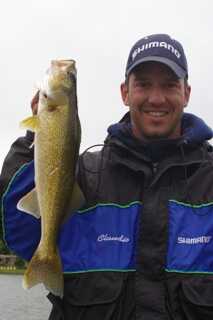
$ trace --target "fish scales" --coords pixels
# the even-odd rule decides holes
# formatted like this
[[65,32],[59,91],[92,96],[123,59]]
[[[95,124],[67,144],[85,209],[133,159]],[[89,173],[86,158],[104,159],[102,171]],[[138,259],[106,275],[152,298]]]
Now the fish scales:
[[[46,226],[45,219],[60,219],[61,215],[55,212],[63,210],[62,204],[66,205],[67,204],[64,198],[64,192],[67,194],[67,202],[70,197],[70,186],[73,185],[74,179],[74,149],[72,145],[74,140],[70,125],[73,120],[71,110],[67,104],[62,107],[58,108],[58,110],[49,112],[45,111],[42,115],[40,123],[41,129],[36,138],[35,142],[38,146],[35,151],[35,157],[40,162],[35,172],[37,184],[37,188],[39,188],[39,200],[41,211],[41,214],[43,218],[43,228]],[[47,216],[43,215],[42,212],[46,212],[48,210],[53,214]],[[43,179],[44,172],[46,172],[47,180]],[[70,167],[72,163],[73,168]],[[58,223],[53,225],[60,225]]]
[[32,191],[21,200],[18,205],[20,209],[34,215],[40,214],[41,218],[41,239],[37,249],[32,258],[24,275],[23,284],[25,288],[30,288],[38,283],[42,282],[49,291],[58,296],[63,296],[63,278],[62,267],[57,245],[58,231],[61,224],[67,214],[73,210],[80,207],[84,201],[83,195],[75,180],[75,169],[79,150],[81,135],[81,128],[77,110],[76,77],[75,62],[67,59],[62,61],[53,61],[40,93],[38,111],[38,115],[29,118],[23,121],[21,124],[30,129],[35,131],[35,190]]

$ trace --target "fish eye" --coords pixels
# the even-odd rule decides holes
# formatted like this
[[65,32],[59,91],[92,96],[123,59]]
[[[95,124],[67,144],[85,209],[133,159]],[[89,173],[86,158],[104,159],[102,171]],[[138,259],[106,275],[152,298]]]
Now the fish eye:
[[75,76],[72,72],[67,72],[68,76],[70,80],[70,81],[75,82],[76,81],[76,77]]

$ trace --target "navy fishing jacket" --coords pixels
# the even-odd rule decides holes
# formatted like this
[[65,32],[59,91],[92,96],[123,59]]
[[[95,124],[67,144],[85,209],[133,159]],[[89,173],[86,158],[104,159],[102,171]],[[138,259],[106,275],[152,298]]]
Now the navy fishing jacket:
[[[85,206],[72,214],[66,222],[61,226],[58,241],[64,272],[65,288],[63,300],[49,294],[49,298],[53,305],[50,320],[84,319],[123,320],[186,320],[213,319],[213,176],[212,147],[206,142],[213,137],[212,131],[201,119],[190,114],[184,114],[182,120],[182,135],[179,139],[153,141],[149,143],[143,143],[132,136],[128,113],[119,123],[109,127],[107,139],[101,151],[96,152],[88,151],[80,155],[77,178],[86,199]],[[38,245],[41,233],[40,220],[16,208],[18,201],[34,187],[34,167],[32,143],[33,135],[28,132],[26,137],[20,138],[13,144],[3,166],[0,182],[0,191],[2,195],[2,209],[6,242],[12,251],[28,261]]]

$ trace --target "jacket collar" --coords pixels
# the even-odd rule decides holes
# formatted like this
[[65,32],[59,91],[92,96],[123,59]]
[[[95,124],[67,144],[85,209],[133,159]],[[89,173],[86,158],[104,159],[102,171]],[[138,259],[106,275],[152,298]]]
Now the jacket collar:
[[130,121],[130,116],[128,112],[121,120],[119,123],[109,126],[108,131],[109,135],[106,142],[109,142],[119,144],[119,146],[130,151],[136,155],[148,161],[157,162],[171,154],[175,153],[175,151],[179,150],[181,146],[184,146],[184,149],[193,149],[197,147],[213,137],[213,131],[207,126],[203,120],[194,115],[188,113],[184,113],[182,117],[182,134],[180,138],[174,139],[161,139],[148,142],[144,142],[138,139],[133,136]]

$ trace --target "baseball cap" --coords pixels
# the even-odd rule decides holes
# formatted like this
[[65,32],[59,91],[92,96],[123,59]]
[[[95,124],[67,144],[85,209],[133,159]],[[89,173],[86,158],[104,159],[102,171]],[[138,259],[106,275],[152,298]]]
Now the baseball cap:
[[130,52],[129,55],[126,67],[126,77],[128,77],[131,71],[137,66],[142,63],[150,61],[154,61],[159,62],[165,64],[172,69],[175,74],[176,74],[178,78],[188,78],[188,69],[186,57],[182,45],[176,40],[172,38],[166,34],[152,34],[154,35],[147,36],[141,39],[135,43]]

